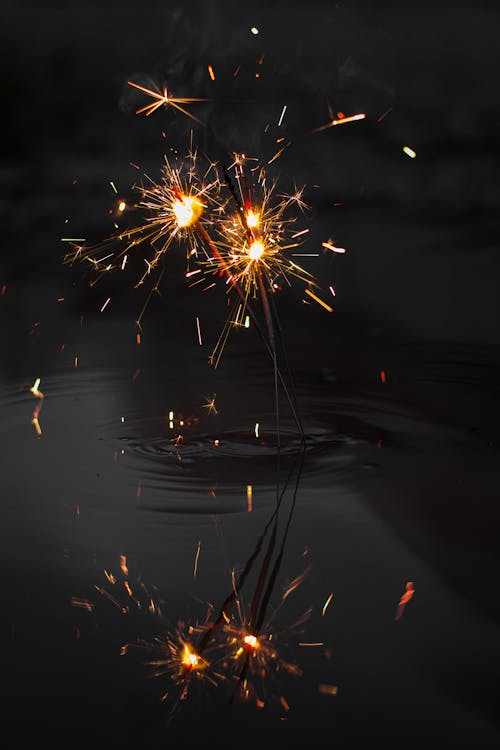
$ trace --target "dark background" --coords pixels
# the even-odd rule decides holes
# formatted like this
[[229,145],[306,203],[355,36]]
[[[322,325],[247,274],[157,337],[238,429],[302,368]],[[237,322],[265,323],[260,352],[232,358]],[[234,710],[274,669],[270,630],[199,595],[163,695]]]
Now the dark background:
[[[191,133],[210,158],[225,160],[234,149],[269,160],[282,134],[293,143],[268,170],[286,188],[304,184],[312,218],[311,252],[330,237],[349,251],[343,256],[323,255],[310,266],[326,289],[333,282],[337,292],[333,317],[314,305],[303,306],[295,294],[284,295],[281,306],[293,371],[316,389],[331,381],[359,392],[378,383],[383,368],[393,396],[478,438],[481,448],[471,466],[486,467],[481,475],[465,472],[461,490],[429,482],[428,496],[412,498],[403,463],[393,473],[408,494],[408,517],[396,517],[381,487],[374,505],[434,570],[496,629],[498,621],[498,517],[495,466],[499,409],[499,299],[498,206],[500,202],[498,72],[500,65],[499,12],[494,3],[340,2],[130,2],[6,2],[2,9],[0,89],[1,213],[0,286],[7,286],[0,300],[3,378],[12,387],[68,368],[85,347],[75,334],[82,314],[96,337],[86,352],[88,367],[129,366],[135,319],[144,295],[112,279],[106,287],[89,288],[78,269],[63,265],[63,236],[107,237],[116,201],[108,183],[112,179],[126,199],[136,174],[131,161],[157,178],[165,145],[185,150]],[[57,612],[48,613],[61,591],[38,579],[36,553],[24,560],[13,536],[3,553],[9,594],[19,631],[40,628],[52,651],[42,654],[18,645],[13,670],[16,727],[31,721],[31,735],[64,736],[72,747],[81,732],[98,742],[99,706],[106,706],[105,689],[129,676],[104,660],[110,675],[99,688],[99,674],[70,672],[96,656],[87,642],[85,656],[69,657],[67,670],[52,667]],[[173,319],[187,361],[194,348],[192,322],[196,303],[187,302],[179,273],[166,278],[164,296],[153,300],[146,321],[142,355],[152,370]],[[440,661],[430,668],[434,682],[491,721],[498,706],[488,653],[479,653],[470,689],[458,662],[443,679]],[[355,724],[357,739],[402,738],[406,711],[417,710],[407,721],[417,723],[426,699],[409,691],[398,715],[376,716],[367,701],[365,731],[359,714],[338,716],[345,742]],[[161,110],[148,119],[133,114],[146,100],[132,91],[126,81],[168,83],[176,95],[210,98],[190,109],[208,125],[204,129],[177,113]],[[137,706],[131,686],[132,741],[139,741],[148,719],[157,719],[151,695],[142,695]],[[366,120],[316,133],[309,132],[329,120],[329,104],[334,113],[366,113]],[[43,689],[63,676],[72,687],[64,704],[64,682],[46,690],[60,698],[59,717],[43,698]],[[418,621],[398,645],[403,650],[418,641],[423,654],[431,636],[419,630]],[[459,737],[426,707],[424,738],[434,720],[436,737]],[[451,612],[443,614],[442,642],[463,636]],[[235,342],[227,361],[244,372],[245,344]],[[113,738],[113,721],[125,710],[112,697],[104,734]],[[160,361],[148,384],[159,392],[165,368]],[[106,296],[113,296],[106,324],[98,312]],[[183,257],[168,259],[169,269],[183,271]],[[9,495],[15,502],[23,496],[22,480]],[[116,730],[122,744],[130,731],[123,724]],[[104,330],[115,319],[113,346]],[[405,144],[417,151],[415,160],[402,153]],[[59,343],[73,338],[74,345],[59,353]],[[281,129],[276,126],[284,104],[288,105]],[[32,680],[39,698],[27,698]],[[67,599],[74,593],[73,583],[66,581]],[[216,81],[209,78],[206,65],[213,65]],[[28,470],[19,456],[19,476]],[[65,297],[64,314],[55,299]],[[239,393],[227,397],[236,408]],[[381,690],[376,675],[371,690]]]
[[[282,133],[296,143],[276,163],[273,173],[321,188],[307,194],[317,211],[330,209],[335,202],[344,204],[328,215],[328,230],[350,253],[334,267],[340,310],[365,332],[375,329],[409,338],[490,346],[498,345],[498,267],[496,210],[500,197],[497,162],[499,109],[496,93],[498,11],[491,3],[309,3],[307,8],[296,3],[194,2],[185,7],[174,3],[88,2],[5,2],[2,38],[2,283],[18,273],[25,283],[42,275],[66,277],[59,261],[61,232],[106,232],[105,215],[110,202],[109,179],[120,186],[132,182],[130,160],[156,175],[164,142],[183,147],[192,121],[163,111],[150,118],[135,117],[133,109],[147,101],[126,86],[127,79],[167,81],[177,95],[213,97],[213,102],[192,109],[209,125],[194,132],[212,158],[220,158],[236,147],[265,156],[275,153],[273,139]],[[308,131],[328,121],[327,105],[346,114],[365,112],[368,120],[310,136]],[[288,106],[281,133],[262,134],[266,122],[277,123],[284,103]],[[413,161],[403,154],[402,147],[410,144],[418,154]],[[208,62],[216,69],[216,82],[210,81],[206,68]],[[43,241],[33,247],[33,229]],[[248,32],[253,24],[261,30],[257,37]],[[237,65],[243,66],[237,79],[231,76]],[[262,69],[261,79],[252,78],[256,69]],[[379,123],[377,119],[391,107],[392,111]],[[261,67],[254,62],[265,52]]]

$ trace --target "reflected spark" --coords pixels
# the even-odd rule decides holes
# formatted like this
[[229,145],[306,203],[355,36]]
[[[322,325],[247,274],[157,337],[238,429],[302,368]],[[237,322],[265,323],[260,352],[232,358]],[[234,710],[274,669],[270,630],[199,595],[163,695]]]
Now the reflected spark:
[[203,404],[201,408],[207,409],[208,414],[211,415],[211,414],[216,415],[219,413],[217,409],[215,400],[216,394],[214,394],[212,398],[206,398],[206,402]]

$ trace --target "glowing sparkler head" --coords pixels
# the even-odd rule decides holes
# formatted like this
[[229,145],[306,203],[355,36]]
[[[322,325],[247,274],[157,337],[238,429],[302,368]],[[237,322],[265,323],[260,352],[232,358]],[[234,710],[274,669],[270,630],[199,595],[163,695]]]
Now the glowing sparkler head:
[[199,200],[193,196],[182,195],[174,201],[172,205],[172,210],[175,216],[177,223],[180,228],[184,228],[190,226],[198,220],[203,210],[203,206]]
[[263,255],[265,251],[264,244],[259,240],[253,240],[248,247],[248,254],[251,260],[258,261]]
[[247,650],[251,651],[259,647],[259,643],[257,637],[253,635],[249,634],[244,637],[244,641],[245,647]]
[[197,654],[192,650],[188,643],[184,643],[181,661],[185,668],[190,671],[193,670],[198,670],[202,669],[206,666],[206,662]]
[[260,218],[259,214],[250,209],[246,214],[246,221],[247,227],[251,229],[257,227],[260,223]]

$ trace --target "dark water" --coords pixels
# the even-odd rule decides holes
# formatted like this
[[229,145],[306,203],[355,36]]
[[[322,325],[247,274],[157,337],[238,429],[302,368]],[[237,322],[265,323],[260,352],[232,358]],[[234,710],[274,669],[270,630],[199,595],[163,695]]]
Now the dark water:
[[[389,5],[313,3],[307,16],[299,4],[237,8],[223,3],[197,7],[198,26],[175,4],[128,4],[77,4],[65,11],[55,3],[11,5],[3,80],[12,105],[3,120],[7,157],[1,172],[5,234],[2,249],[0,319],[3,353],[0,387],[2,619],[5,637],[4,703],[17,738],[70,745],[108,742],[111,747],[218,744],[253,747],[266,741],[363,746],[380,741],[498,747],[499,602],[498,422],[499,410],[497,176],[491,156],[496,140],[492,79],[495,68],[494,11],[453,5],[428,11],[410,3],[406,12]],[[109,229],[110,181],[129,186],[132,160],[157,176],[166,139],[184,149],[190,126],[181,119],[136,119],[123,82],[133,75],[166,75],[191,94],[211,95],[206,63],[216,69],[217,101],[200,109],[211,127],[194,133],[213,155],[243,146],[270,159],[276,146],[261,133],[288,102],[285,134],[295,142],[276,167],[283,181],[309,184],[313,246],[332,235],[349,249],[345,257],[311,259],[311,269],[324,286],[336,283],[335,313],[330,316],[292,290],[276,297],[305,437],[304,449],[286,397],[280,395],[280,461],[277,467],[273,367],[254,328],[233,332],[217,370],[207,358],[226,316],[225,296],[185,288],[183,255],[169,254],[165,278],[143,321],[141,344],[137,346],[135,321],[145,292],[114,278],[90,288],[78,269],[63,265],[60,236],[105,236]],[[249,570],[239,598],[247,613],[258,585],[275,518],[274,560],[279,560],[262,624],[276,633],[276,652],[302,674],[272,668],[259,689],[266,706],[234,699],[235,672],[227,668],[216,686],[200,678],[172,719],[174,684],[166,677],[151,678],[145,651],[122,648],[216,616],[232,589],[231,574]],[[305,130],[328,120],[327,103],[346,112],[366,111],[366,128],[305,137]],[[261,26],[258,50],[270,60],[263,85],[230,82],[237,63],[253,71],[257,48],[248,27]],[[399,620],[395,610],[409,580],[416,590]],[[417,149],[417,160],[400,155],[405,142]],[[215,394],[217,415],[203,408]],[[38,377],[43,400],[29,391]],[[291,583],[303,575],[301,584],[282,600]],[[196,316],[200,321],[204,344],[197,343]],[[312,607],[310,617],[299,627],[292,626]],[[382,128],[376,119],[392,106]]]

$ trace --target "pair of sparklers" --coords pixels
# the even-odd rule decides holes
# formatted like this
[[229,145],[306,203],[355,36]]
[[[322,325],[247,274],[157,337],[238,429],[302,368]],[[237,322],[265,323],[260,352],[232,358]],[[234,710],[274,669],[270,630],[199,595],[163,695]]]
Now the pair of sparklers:
[[[229,688],[229,701],[253,702],[259,709],[277,701],[284,712],[289,710],[287,699],[273,688],[273,678],[279,670],[296,677],[302,674],[301,667],[284,655],[284,639],[297,638],[314,610],[309,608],[296,618],[292,624],[279,628],[277,624],[280,611],[290,595],[302,584],[310,569],[310,565],[284,587],[279,602],[273,605],[273,596],[284,555],[285,547],[296,503],[304,457],[304,445],[294,457],[273,510],[242,569],[238,574],[232,569],[230,590],[217,610],[209,604],[204,621],[190,625],[180,622],[176,627],[166,626],[151,640],[139,639],[122,647],[121,654],[138,653],[142,658],[150,676],[157,679],[162,688],[161,700],[170,703],[169,721],[173,719],[191,692],[199,687]],[[154,592],[140,580],[135,583],[129,571],[126,557],[121,555],[120,572],[105,571],[106,583],[94,586],[99,594],[123,613],[135,610],[159,616],[162,626],[168,619],[163,611],[163,605]],[[92,612],[95,605],[87,599],[73,598],[73,606]],[[245,591],[259,558],[261,562],[256,576],[253,592],[248,598]],[[301,642],[301,646],[321,646],[325,644]],[[323,614],[331,599],[331,595],[323,610]],[[198,546],[195,567],[198,562]]]
[[[280,324],[274,300],[275,293],[296,278],[304,283],[306,295],[321,302],[313,290],[318,287],[314,277],[293,259],[290,252],[299,246],[309,230],[297,227],[298,212],[306,211],[302,188],[291,195],[277,195],[277,185],[269,182],[264,168],[242,155],[236,155],[229,167],[208,161],[202,172],[197,151],[191,149],[186,160],[164,158],[161,181],[155,182],[148,177],[136,188],[141,198],[135,207],[146,214],[146,222],[119,231],[107,240],[94,246],[76,243],[66,258],[67,262],[83,261],[98,274],[92,283],[114,270],[124,271],[131,258],[143,249],[144,266],[136,285],[142,286],[152,274],[157,276],[136,323],[141,326],[143,315],[163,273],[162,262],[174,242],[185,243],[187,259],[186,277],[190,288],[202,284],[205,291],[222,282],[233,301],[230,314],[210,355],[210,362],[217,368],[232,328],[252,322],[273,361],[276,391],[281,384],[301,437],[303,433],[288,372],[288,383],[279,355],[286,362]],[[256,299],[261,301],[265,324],[263,329],[254,308]]]
[[[138,255],[143,264],[136,287],[157,275],[137,321],[139,328],[148,303],[161,280],[163,260],[173,244],[182,243],[186,249],[186,278],[190,287],[201,285],[204,291],[223,283],[230,298],[231,311],[210,355],[210,363],[217,368],[232,328],[253,323],[273,364],[277,439],[276,447],[277,467],[275,508],[240,575],[233,573],[231,590],[215,615],[210,611],[204,624],[175,630],[148,642],[135,643],[150,654],[148,662],[156,677],[167,675],[178,688],[173,709],[186,698],[190,686],[199,679],[216,685],[230,676],[234,683],[233,696],[252,697],[261,708],[267,699],[263,679],[272,669],[281,668],[298,675],[301,669],[280,657],[268,609],[279,573],[296,502],[306,443],[275,300],[276,292],[298,279],[304,286],[306,295],[331,312],[332,308],[318,296],[316,278],[292,258],[310,230],[299,228],[298,219],[306,210],[302,188],[289,195],[279,194],[277,184],[269,181],[264,167],[255,159],[236,153],[229,165],[201,160],[192,144],[185,159],[165,157],[159,183],[146,176],[135,188],[140,197],[134,207],[146,215],[144,222],[119,230],[106,241],[93,246],[75,241],[66,262],[84,261],[97,274],[92,284],[113,270],[123,271]],[[285,395],[300,436],[300,449],[286,479],[281,485],[279,387]],[[198,121],[184,107],[197,99],[175,99],[165,90],[156,92],[131,84],[154,98],[137,112],[150,116],[165,104]],[[249,605],[244,604],[243,589],[260,554],[264,555]],[[302,582],[303,575],[294,580],[283,594],[282,601]],[[284,498],[291,496],[285,521],[281,517]],[[299,628],[312,613],[309,609],[292,627]],[[253,306],[258,300],[262,306],[263,326]],[[123,217],[129,213],[125,201],[118,207]],[[113,597],[106,589],[98,589],[108,598]],[[128,595],[133,597],[128,580]]]

